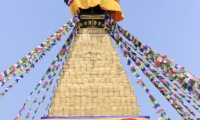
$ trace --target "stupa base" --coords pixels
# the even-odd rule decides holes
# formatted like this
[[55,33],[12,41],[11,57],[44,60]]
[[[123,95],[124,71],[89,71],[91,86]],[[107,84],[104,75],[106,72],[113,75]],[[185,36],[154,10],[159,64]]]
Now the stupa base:
[[41,120],[150,120],[150,117],[148,116],[45,116],[47,117],[42,117]]

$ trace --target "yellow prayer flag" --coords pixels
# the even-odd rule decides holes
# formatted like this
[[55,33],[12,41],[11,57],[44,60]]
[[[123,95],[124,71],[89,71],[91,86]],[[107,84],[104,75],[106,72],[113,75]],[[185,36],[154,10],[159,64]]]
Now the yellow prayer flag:
[[18,61],[20,62],[18,63],[23,64],[23,61],[21,60]]
[[157,59],[157,61],[161,62],[162,58],[159,56]]
[[6,77],[3,81],[3,82],[7,82],[7,81]]
[[184,82],[187,82],[187,79],[184,79]]
[[54,61],[57,61],[58,60],[57,56],[55,59],[54,57]]
[[147,57],[149,60],[151,57],[151,55],[149,53]]
[[137,73],[138,72],[133,72],[134,77]]
[[121,42],[119,42],[118,47],[121,45]]
[[66,46],[69,44],[67,40],[65,43]]
[[63,57],[63,55],[60,55],[60,59],[64,58]]
[[154,107],[157,103],[156,102],[152,102],[153,104]]
[[45,41],[41,44],[46,45],[48,43]]
[[20,68],[19,70],[18,68],[16,71],[17,74],[21,72]]
[[153,103],[150,104],[153,106],[155,106],[155,104]]
[[26,62],[26,66],[29,66],[29,62]]
[[68,32],[65,30],[66,29],[62,30],[63,34],[66,34]]
[[152,102],[155,104],[158,104],[157,101]]
[[137,45],[139,42],[138,38],[135,43]]
[[167,66],[164,66],[163,71],[167,71]]
[[10,70],[8,69],[6,69],[6,73],[9,74],[10,72]]
[[51,75],[53,75],[55,73],[51,71],[50,74]]
[[193,87],[195,88],[198,88],[198,83],[196,81]]
[[125,35],[126,36],[128,36],[128,32],[126,30]]
[[55,32],[52,34],[55,36],[58,34]]
[[185,77],[185,76],[182,72],[180,75],[181,78]]
[[149,53],[150,51],[149,47],[148,49],[147,47],[146,53]]
[[143,90],[147,89],[146,88],[146,86],[142,87]]
[[140,64],[139,68],[142,69],[145,67],[141,65]]
[[169,60],[170,63],[174,62],[174,60]]
[[178,105],[173,106],[176,108],[178,108]]
[[31,56],[34,52],[34,50],[33,50],[30,52]]

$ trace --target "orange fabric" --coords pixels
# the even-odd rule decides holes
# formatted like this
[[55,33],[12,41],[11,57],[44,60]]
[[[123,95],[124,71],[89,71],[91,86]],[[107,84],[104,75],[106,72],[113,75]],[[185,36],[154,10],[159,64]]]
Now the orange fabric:
[[116,22],[118,22],[124,19],[124,16],[119,4],[118,0],[73,0],[73,1],[70,5],[70,9],[73,16],[77,15],[77,10],[79,13],[79,8],[86,9],[90,8],[91,7],[96,7],[94,6],[100,5],[100,7],[104,10],[106,10],[108,15]]

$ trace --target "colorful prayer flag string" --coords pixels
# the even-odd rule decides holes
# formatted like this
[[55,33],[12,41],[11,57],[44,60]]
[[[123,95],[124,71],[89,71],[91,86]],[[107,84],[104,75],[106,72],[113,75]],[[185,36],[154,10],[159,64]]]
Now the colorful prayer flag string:
[[[190,98],[188,99],[193,99],[193,100],[196,104],[200,103],[200,100],[198,98],[200,97],[196,98],[195,96],[198,96],[199,93],[194,92],[197,90],[199,89],[195,89],[193,92],[195,93],[192,93],[197,95],[193,96],[190,94],[191,93],[187,91],[187,93],[185,89],[185,92],[183,88],[182,87],[184,86],[178,85],[179,83],[175,81],[175,80],[179,77],[175,75],[171,75],[172,77],[170,80],[173,84],[183,92],[184,95],[185,93],[186,97]],[[169,77],[165,74],[167,73],[162,70],[158,68],[157,67],[153,62],[147,59],[146,59],[150,64],[151,62],[151,65],[155,67],[157,69],[166,77]],[[144,57],[146,56],[144,56],[139,52],[141,51],[137,51],[138,53],[139,54]],[[189,80],[189,78],[184,78],[186,79],[184,81],[187,79]],[[182,80],[179,82],[183,82],[183,78]],[[130,43],[125,42],[128,44]],[[130,45],[129,45],[129,46],[133,47]],[[188,84],[183,84],[186,85]],[[198,105],[199,106],[200,108],[200,105]],[[195,99],[197,100],[194,100]]]
[[[176,97],[182,104],[190,113],[196,117],[197,117],[194,113],[194,112],[189,109],[179,97],[164,84],[164,86],[161,85],[161,82],[155,80],[153,75],[148,72],[145,68],[145,67],[141,65],[141,64],[137,58],[133,56],[131,56],[130,55],[134,55],[132,52],[132,54],[130,53],[130,49],[127,49],[128,51],[123,52],[126,53],[125,56],[128,55],[129,55],[129,57],[131,57],[131,58],[135,63],[135,64],[139,66],[139,67],[143,72],[160,91],[164,96],[165,94],[165,96],[170,103],[172,102],[170,102],[171,100],[174,101],[176,100]],[[122,38],[120,38],[122,37],[118,35],[116,31],[115,34],[116,32],[115,37],[116,38],[118,38],[117,43],[123,42]],[[173,102],[172,106],[175,108],[175,104]],[[181,110],[183,110],[180,105],[178,105]],[[168,90],[164,89],[164,87],[165,85]],[[164,91],[164,92],[160,90],[161,87]],[[183,116],[183,114],[179,114],[182,116]],[[130,59],[129,62],[130,63],[131,63]]]
[[[48,83],[47,81],[45,82],[42,88],[42,89],[46,88],[46,90],[46,91],[43,96],[41,101],[39,102],[38,103],[38,104],[35,111],[34,110],[34,114],[35,114],[33,118],[32,118],[33,120],[35,116],[37,112],[37,111],[39,108],[41,104],[41,102],[42,104],[45,99],[48,91],[54,79],[54,77],[55,76],[57,71],[59,67],[57,67],[55,73],[54,71],[54,75],[52,79],[51,80],[49,84]],[[38,99],[38,95],[32,103],[31,102],[31,107],[29,109],[30,111],[26,114],[29,115],[31,114],[31,108],[34,104],[35,103],[36,103]],[[47,89],[46,87],[48,85]],[[59,66],[59,61],[58,64]],[[45,83],[46,83],[46,84],[45,85]]]
[[[43,103],[46,97],[46,95],[48,91],[50,86],[51,86],[51,84],[49,84],[48,88],[46,89],[46,93],[44,95],[42,99],[38,104],[36,110],[34,111],[34,116],[32,117],[33,120],[35,118],[36,114],[42,102]],[[65,52],[64,56],[65,56],[64,60],[62,59],[63,62],[62,63],[61,66],[63,66],[61,67],[61,71],[64,68],[64,62],[66,60],[67,57],[67,55],[71,46],[71,44],[69,44],[69,48],[68,51]],[[55,85],[52,92],[53,94],[55,92]],[[60,76],[61,75],[60,72],[59,72],[58,78],[60,78]],[[73,36],[74,36],[75,31],[73,31]],[[54,76],[55,76],[56,72],[54,73]],[[58,67],[56,71],[58,70]],[[57,81],[56,81],[56,84],[57,84]],[[54,79],[52,78],[52,80]],[[70,42],[71,43],[71,42]],[[62,57],[63,58],[63,57]],[[51,83],[52,83],[52,82]]]
[[[64,69],[64,64],[65,64],[63,61],[62,68],[60,70],[57,81],[56,80],[56,85],[55,85],[50,98],[48,103],[44,112],[44,117],[47,111],[48,111],[51,106],[52,102],[52,99],[55,94],[55,88],[56,88],[58,84],[58,80],[60,79],[61,73]],[[65,57],[65,62],[67,58],[67,54]]]
[[[33,59],[29,59],[22,67],[24,66],[24,69],[21,70],[21,75],[18,76],[20,77],[18,77],[7,87],[5,89],[0,95],[0,99],[1,98],[7,93],[9,89],[13,87],[16,83],[18,83],[20,79],[24,77],[24,75],[28,73],[31,69],[32,68],[33,68],[38,61],[41,60],[42,56],[45,56],[45,52],[47,51],[43,50],[43,51],[37,58],[37,56]],[[4,84],[4,82],[2,82],[2,87]],[[51,46],[55,45],[56,44],[51,44]]]
[[[131,64],[129,60],[126,61],[128,61],[127,65],[131,66],[131,70],[134,74],[132,75],[136,76],[137,80],[138,79],[137,83],[141,85],[142,89],[146,91],[146,92],[149,96],[150,100],[151,100],[153,108],[156,109],[158,109],[157,111],[156,113],[158,113],[156,114],[160,113],[160,117],[166,120],[170,120],[166,114],[163,109],[159,109],[158,108],[160,107],[160,105],[155,99],[152,94],[151,95],[149,90],[145,85],[143,81],[140,77],[140,76],[137,72],[134,66],[134,65]],[[115,36],[117,35],[113,33],[115,32],[111,33],[111,38],[112,36],[115,40],[117,37]],[[120,43],[120,42],[116,40],[116,43],[121,47],[119,48],[123,48]],[[126,53],[124,52],[125,53],[124,56],[125,58],[127,53],[126,51]]]
[[[58,79],[57,78],[56,85],[54,87],[51,95],[48,103],[45,110],[44,115],[45,117],[46,111],[48,111],[49,107],[50,109],[52,99],[55,93],[55,89],[58,83]],[[33,118],[34,120],[35,116],[35,114]]]
[[68,52],[67,46],[68,47],[69,47],[71,43],[74,33],[74,31],[72,31],[72,32],[69,36],[69,37],[66,41],[64,45],[62,47],[60,51],[54,59],[50,66],[45,73],[42,78],[37,85],[31,92],[28,98],[27,99],[19,112],[20,113],[16,116],[15,120],[18,120],[21,115],[21,112],[24,110],[27,103],[31,97],[33,93],[34,92],[35,92],[47,76],[48,76],[48,79],[50,79],[54,76],[54,72],[51,70],[55,70],[55,66],[56,68],[55,63],[56,65],[57,61],[63,60],[62,59],[66,52]]
[[[166,92],[170,92],[165,90],[163,86],[161,88],[161,84],[158,84],[157,81],[155,81],[154,77],[146,71],[144,70],[144,66],[141,66],[141,63],[134,58],[130,58],[132,59],[133,59],[133,60],[138,67],[139,65],[139,67],[143,72],[153,83],[154,80],[154,84],[167,99],[182,117],[183,115],[181,111],[183,111],[183,110],[179,104],[175,104],[176,103],[172,104],[171,100],[175,101],[174,100],[174,96],[173,98],[172,94],[166,93],[162,91],[161,90],[160,88],[164,89]],[[118,34],[115,33],[117,33],[115,30],[115,32],[112,36],[115,40],[118,45],[120,45],[119,43],[123,42],[121,38]],[[129,53],[130,55],[129,51],[124,51],[124,56],[127,56],[128,58]],[[131,63],[130,59],[126,59],[128,60],[128,65],[132,64]],[[176,106],[178,105],[178,108],[180,109],[176,109]],[[133,71],[133,73],[134,75],[136,71]],[[124,49],[122,48],[124,47],[120,46],[121,49]],[[132,57],[131,55],[130,57]]]
[[[186,84],[184,85],[182,85],[182,89],[186,91],[185,92],[189,91],[194,91],[199,94],[198,95],[199,98],[197,99],[200,99],[200,90],[199,92],[200,86],[199,81],[195,80],[196,77],[191,77],[191,76],[187,70],[182,67],[181,66],[181,70],[176,68],[176,65],[173,65],[173,60],[167,59],[167,56],[165,55],[159,54],[155,52],[157,51],[152,50],[150,47],[145,44],[141,42],[140,41],[140,40],[136,38],[132,35],[126,30],[124,29],[116,23],[110,18],[107,15],[106,17],[107,21],[107,25],[110,27],[111,31],[116,28],[117,29],[118,29],[121,34],[134,44],[135,49],[142,52],[144,57],[145,55],[147,59],[150,60],[158,67],[163,71],[165,72],[165,76],[171,78],[170,73],[171,72],[179,78],[175,80],[178,82],[182,81],[180,80],[185,80],[185,78],[189,78],[191,80],[189,81],[187,80],[182,82]],[[196,96],[193,92],[192,94]],[[170,69],[171,71],[169,71]],[[200,80],[199,78],[198,80]],[[177,72],[174,72],[175,71]]]
[[[179,84],[174,81],[171,80],[174,79],[177,79],[175,77],[177,76],[172,76],[172,79],[171,79],[170,80],[176,87],[180,89],[182,93],[178,93],[181,97],[185,99],[187,102],[191,104],[190,102],[192,101],[196,104],[197,104],[198,107],[200,107],[200,103],[199,105],[200,101],[199,100],[195,98],[195,96],[192,96],[184,91],[183,90],[179,85],[176,84]],[[177,93],[178,91],[178,90],[170,84],[168,83],[170,82],[167,82],[165,83],[171,87],[173,87],[173,88]],[[156,68],[158,67],[156,66],[151,62],[153,61],[146,60],[150,63],[151,63],[151,65],[155,67]],[[195,107],[193,106],[195,105],[191,105],[199,112],[200,111],[199,108]],[[126,42],[124,42],[128,45],[132,48],[133,48],[133,46]],[[164,76],[167,77],[166,74],[162,71],[159,72],[163,73]],[[137,50],[138,54],[141,54],[139,55],[144,56],[138,51]],[[198,93],[196,93],[197,95],[196,96],[198,96]],[[149,66],[148,63],[147,66]],[[198,77],[197,79],[199,79]],[[189,100],[190,99],[192,100]]]
[[50,45],[47,43],[51,43],[52,41],[56,41],[56,40],[60,41],[61,37],[74,27],[79,20],[77,16],[76,16],[72,19],[58,30],[53,33],[53,35],[48,38],[42,43],[39,45],[33,50],[24,57],[10,67],[4,71],[5,72],[0,73],[0,82],[4,82],[2,83],[1,84],[1,85],[10,80],[11,78],[12,80],[12,76],[14,76],[20,73],[22,71],[18,70],[25,64],[29,64],[28,63],[27,61],[29,60],[33,61],[34,59],[34,55],[41,53],[41,52],[46,46],[47,50],[50,50],[51,49]]
[[[165,84],[165,86],[173,88],[171,89],[175,91],[172,91],[175,93],[176,90],[176,94],[177,93],[190,104],[191,104],[192,107],[199,112],[200,112],[200,109],[196,107],[196,106],[191,103],[191,100],[189,100],[190,98],[188,100],[188,97],[177,91],[179,90],[175,89],[177,88],[172,85],[167,81],[166,81],[164,77],[161,76],[163,75],[160,75],[159,71],[158,73],[156,69],[152,68],[150,64],[146,62],[145,61],[143,58],[143,57],[138,56],[132,51],[131,50],[132,54],[133,55],[139,59],[153,74],[164,84]],[[132,47],[126,42],[124,42],[125,48],[128,49],[128,46]],[[194,100],[193,101],[194,103],[198,105],[199,108],[200,105],[198,103],[198,101]]]

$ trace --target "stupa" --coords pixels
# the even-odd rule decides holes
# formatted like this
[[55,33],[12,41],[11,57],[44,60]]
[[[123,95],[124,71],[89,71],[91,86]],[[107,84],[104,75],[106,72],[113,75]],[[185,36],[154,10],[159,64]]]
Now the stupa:
[[[124,17],[119,4],[117,0],[76,0],[68,1],[64,0],[70,7],[73,16],[78,14],[80,17],[80,21],[76,27],[77,31],[77,35],[72,45],[65,67],[58,84],[54,98],[52,100],[52,104],[49,110],[48,117],[43,117],[42,119],[56,119],[89,119],[112,118],[123,118],[127,116],[140,116],[140,108],[137,104],[137,98],[134,94],[134,88],[130,85],[130,81],[127,77],[126,73],[124,70],[117,53],[112,43],[107,30],[105,22],[105,13],[111,17],[116,21],[121,21]],[[146,120],[145,118],[142,120]]]

